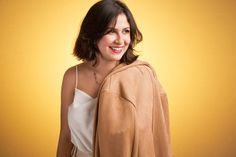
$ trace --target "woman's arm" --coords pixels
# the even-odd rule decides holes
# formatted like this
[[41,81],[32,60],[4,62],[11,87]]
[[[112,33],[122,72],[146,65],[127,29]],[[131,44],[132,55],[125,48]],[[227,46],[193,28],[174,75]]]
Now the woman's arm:
[[71,152],[73,145],[71,142],[70,129],[69,131],[68,120],[68,108],[71,103],[72,103],[74,95],[75,81],[75,68],[72,67],[65,72],[63,79],[61,90],[61,123],[59,139],[57,151],[57,157],[70,157]]

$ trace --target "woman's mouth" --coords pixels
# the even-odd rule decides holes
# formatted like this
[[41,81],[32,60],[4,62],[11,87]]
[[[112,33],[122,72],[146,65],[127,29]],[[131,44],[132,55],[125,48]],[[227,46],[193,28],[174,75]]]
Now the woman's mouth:
[[121,53],[123,49],[123,46],[116,47],[110,46],[110,49],[113,51],[111,52],[118,54],[116,53]]

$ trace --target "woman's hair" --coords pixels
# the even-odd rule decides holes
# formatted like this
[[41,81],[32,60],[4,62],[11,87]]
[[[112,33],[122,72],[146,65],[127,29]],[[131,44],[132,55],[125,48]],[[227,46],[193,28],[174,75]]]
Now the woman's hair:
[[118,15],[123,13],[126,15],[128,22],[130,26],[130,35],[131,41],[129,45],[127,50],[123,56],[120,61],[122,63],[130,64],[138,58],[138,57],[139,56],[134,54],[134,46],[141,41],[142,41],[142,35],[137,26],[132,14],[129,9],[125,4],[118,0],[101,0],[93,5],[89,10],[84,19],[81,25],[80,32],[78,37],[76,41],[73,53],[79,60],[87,61],[91,61],[95,59],[96,59],[96,55],[99,51],[98,46],[97,48],[97,43],[105,34],[109,25],[112,21],[117,19]]

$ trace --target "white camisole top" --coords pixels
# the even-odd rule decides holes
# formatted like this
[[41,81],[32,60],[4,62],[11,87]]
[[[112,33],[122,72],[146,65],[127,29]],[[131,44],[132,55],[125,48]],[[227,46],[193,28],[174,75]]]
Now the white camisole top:
[[72,150],[71,155],[73,157],[92,157],[93,147],[93,140],[94,120],[95,112],[97,100],[97,98],[93,98],[89,95],[81,90],[77,89],[77,75],[78,71],[77,70],[77,65],[76,68],[76,82],[74,94],[74,98],[72,104],[69,106],[68,111],[68,124],[70,129],[71,135],[71,142],[72,142],[74,146]]

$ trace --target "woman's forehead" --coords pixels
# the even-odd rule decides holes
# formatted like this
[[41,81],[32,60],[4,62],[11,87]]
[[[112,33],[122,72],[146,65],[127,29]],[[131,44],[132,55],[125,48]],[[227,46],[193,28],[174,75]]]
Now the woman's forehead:
[[130,27],[130,25],[127,19],[127,16],[123,13],[122,13],[118,15],[112,19],[108,26],[108,27],[113,28],[125,28]]

